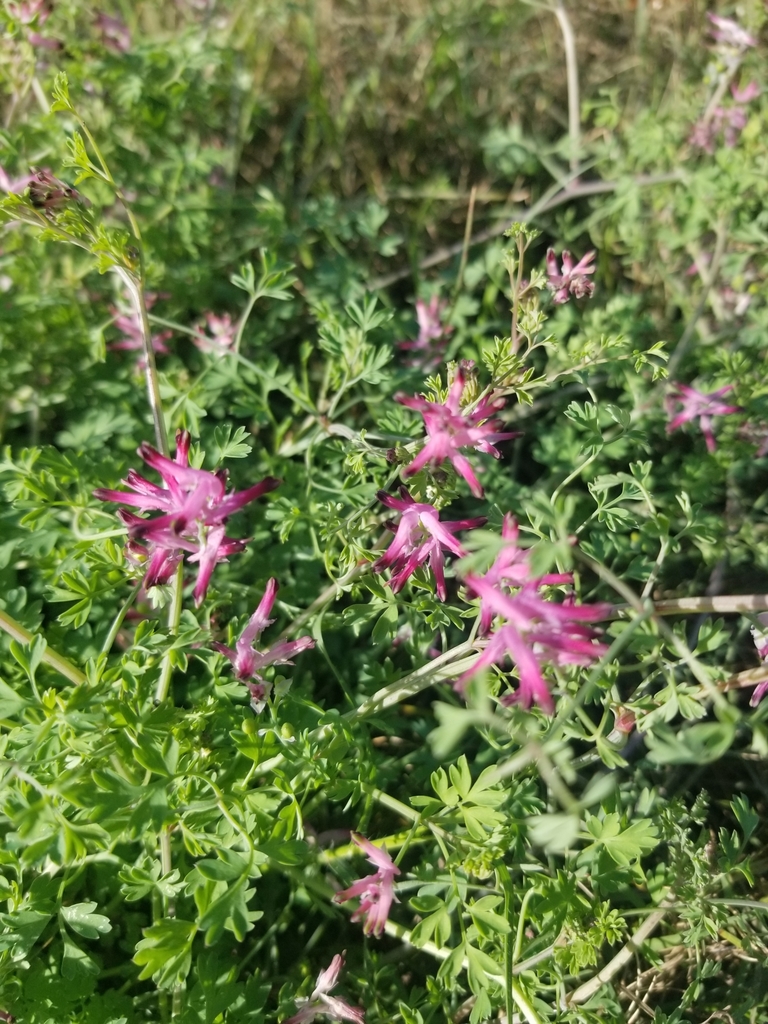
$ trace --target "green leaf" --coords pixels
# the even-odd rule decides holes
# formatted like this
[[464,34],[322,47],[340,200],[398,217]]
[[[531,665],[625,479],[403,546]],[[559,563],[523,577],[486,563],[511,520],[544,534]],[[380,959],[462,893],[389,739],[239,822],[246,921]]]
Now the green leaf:
[[85,978],[98,976],[100,969],[98,963],[68,937],[64,934],[63,941],[64,949],[62,958],[61,969],[62,976],[68,980],[76,981]]
[[10,644],[10,651],[17,663],[23,668],[31,682],[35,683],[37,670],[42,661],[47,645],[45,638],[39,634],[35,634],[28,644],[21,644],[14,640]]
[[461,798],[464,799],[468,796],[472,786],[472,779],[466,756],[462,755],[456,764],[449,767],[449,775],[451,782]]
[[646,742],[649,748],[648,758],[658,764],[690,764],[703,765],[719,760],[733,744],[735,737],[735,728],[731,723],[712,722],[698,724],[684,730],[676,731],[668,727],[659,725],[646,735]]
[[6,683],[0,679],[0,719],[14,717],[24,708],[28,706],[29,702]]
[[489,932],[505,935],[510,932],[511,928],[506,918],[495,912],[494,908],[503,901],[500,896],[487,896],[473,904],[469,904],[467,908],[473,920],[483,934]]
[[176,918],[165,918],[143,931],[144,937],[137,945],[133,961],[143,968],[139,976],[142,981],[151,977],[160,988],[167,989],[183,982],[188,975],[191,965],[191,950],[197,927],[196,923]]
[[61,908],[61,915],[69,926],[76,932],[84,937],[94,939],[100,935],[108,933],[112,928],[110,920],[106,916],[92,913],[97,906],[96,902],[84,902]]
[[51,112],[62,111],[75,112],[69,96],[68,77],[64,72],[58,72],[55,77],[52,95],[54,101],[51,106]]
[[613,812],[605,815],[603,819],[589,815],[585,823],[587,831],[580,834],[581,838],[595,840],[584,850],[584,854],[603,848],[615,863],[621,866],[627,866],[654,848],[658,843],[656,826],[648,819],[639,819],[622,831],[619,814]]

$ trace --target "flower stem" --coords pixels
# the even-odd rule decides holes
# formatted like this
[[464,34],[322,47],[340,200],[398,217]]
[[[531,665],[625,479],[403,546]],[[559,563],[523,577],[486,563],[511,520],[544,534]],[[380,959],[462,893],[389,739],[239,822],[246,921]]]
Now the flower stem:
[[[86,675],[70,661],[47,646],[42,656],[42,661],[74,684],[79,685],[87,681]],[[15,640],[20,643],[29,645],[33,640],[35,635],[29,631],[4,611],[0,611],[0,628]]]
[[142,282],[124,268],[117,268],[116,272],[126,286],[133,301],[140,322],[146,369],[145,370],[149,402],[152,413],[157,449],[168,458],[170,452],[159,387],[159,381],[146,306]]
[[[169,633],[173,638],[178,632],[182,608],[183,578],[183,561],[177,567],[172,586],[172,596],[168,622]],[[170,649],[163,657],[160,676],[155,695],[155,703],[159,704],[168,698],[173,665],[172,660],[173,653]]]
[[142,586],[142,582],[138,582],[134,587],[130,594],[119,610],[106,637],[101,649],[101,654],[109,654],[113,646],[118,633],[124,621],[126,615],[136,598]]
[[558,21],[562,34],[566,60],[566,69],[568,93],[568,115],[570,150],[570,171],[576,175],[579,167],[581,144],[580,105],[578,63],[574,31],[563,0],[558,0],[553,11]]

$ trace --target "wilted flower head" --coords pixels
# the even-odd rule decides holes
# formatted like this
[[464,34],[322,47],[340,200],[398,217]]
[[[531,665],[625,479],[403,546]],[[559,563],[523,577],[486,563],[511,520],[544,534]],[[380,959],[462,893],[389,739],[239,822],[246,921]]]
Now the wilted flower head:
[[459,475],[465,479],[475,497],[482,497],[484,492],[467,458],[460,453],[459,449],[469,447],[500,458],[500,453],[494,446],[497,442],[519,436],[512,432],[498,432],[493,416],[504,404],[503,400],[484,399],[471,410],[460,408],[466,382],[461,372],[457,373],[444,403],[429,401],[420,396],[409,397],[401,394],[395,395],[395,399],[403,405],[418,411],[422,414],[428,438],[424,447],[404,472],[405,477],[411,476],[428,465],[434,467],[441,465],[446,459],[450,461]]
[[[712,417],[726,415],[742,411],[740,406],[726,404],[720,399],[732,389],[733,385],[727,385],[712,393],[703,393],[685,384],[675,384],[666,401],[667,411],[671,418],[666,431],[671,432],[687,422],[697,419],[709,452],[716,451],[716,444],[712,428]],[[678,402],[683,407],[675,416],[675,406]]]
[[715,41],[726,47],[743,50],[757,45],[757,39],[747,31],[734,20],[709,12],[707,12],[707,16],[711,23],[710,32]]
[[272,577],[268,582],[262,599],[236,643],[234,650],[218,642],[213,642],[211,646],[231,661],[237,678],[248,686],[254,708],[259,713],[262,709],[271,685],[260,674],[263,669],[271,665],[292,664],[291,658],[313,647],[315,642],[307,636],[294,641],[284,642],[262,651],[257,650],[254,645],[259,640],[261,633],[273,622],[268,617],[271,612],[278,588],[277,581]]
[[194,344],[203,351],[212,352],[222,355],[233,347],[237,331],[237,325],[233,323],[230,315],[226,313],[221,316],[209,312],[204,314],[209,334],[202,333],[202,328],[198,329],[198,333],[193,338]]
[[158,486],[131,469],[123,482],[129,491],[98,489],[93,494],[99,499],[133,506],[143,512],[158,511],[161,515],[151,519],[121,510],[120,517],[128,528],[129,538],[127,553],[132,560],[148,565],[144,583],[146,588],[169,581],[184,552],[189,552],[188,561],[200,565],[194,593],[195,603],[199,606],[204,600],[215,564],[246,547],[244,541],[227,538],[225,534],[226,521],[231,514],[278,486],[279,481],[270,477],[243,491],[226,494],[226,471],[214,473],[189,467],[190,434],[179,430],[176,436],[177,449],[175,459],[167,458],[146,442],[139,447],[138,453],[144,462],[160,474],[163,484]]
[[364,1024],[364,1010],[354,1007],[341,998],[328,995],[338,982],[339,975],[345,963],[344,954],[335,954],[329,967],[318,975],[315,989],[296,1014],[286,1020],[282,1024],[308,1024],[318,1015],[324,1015],[334,1020],[347,1020],[355,1024]]
[[449,305],[434,295],[428,304],[420,299],[416,299],[416,311],[419,333],[415,341],[401,341],[398,346],[403,350],[415,353],[410,361],[410,365],[426,370],[435,368],[442,359],[447,342],[448,335],[453,332],[453,327],[443,323],[442,316]]
[[398,593],[415,570],[428,562],[435,578],[437,594],[444,602],[447,596],[444,573],[444,551],[449,551],[458,557],[464,557],[466,553],[453,535],[460,530],[472,529],[485,523],[485,517],[449,522],[440,522],[438,511],[433,505],[415,502],[405,487],[400,488],[401,499],[397,499],[383,491],[377,493],[378,499],[389,508],[403,512],[398,526],[388,523],[388,528],[395,532],[395,537],[386,553],[371,566],[375,573],[391,568],[392,574],[389,583],[393,593]]
[[595,251],[589,251],[576,265],[569,251],[563,250],[561,271],[558,271],[558,261],[554,249],[550,248],[547,252],[546,260],[548,279],[548,286],[553,293],[553,299],[555,303],[560,304],[566,303],[571,295],[578,298],[591,297],[594,292],[594,282],[590,281],[587,275],[593,274],[596,269],[592,262],[595,257]]
[[334,902],[341,903],[351,899],[360,898],[360,904],[353,914],[351,920],[356,921],[365,918],[364,934],[380,937],[383,933],[392,902],[397,900],[394,894],[394,877],[401,873],[383,847],[376,846],[361,835],[353,833],[352,838],[355,843],[366,855],[368,859],[377,869],[376,873],[360,879],[347,889],[338,892],[333,896]]
[[42,210],[48,215],[59,211],[71,202],[78,202],[86,206],[90,206],[90,202],[71,186],[55,177],[50,171],[43,169],[32,174],[28,184],[28,193],[30,201],[34,207]]

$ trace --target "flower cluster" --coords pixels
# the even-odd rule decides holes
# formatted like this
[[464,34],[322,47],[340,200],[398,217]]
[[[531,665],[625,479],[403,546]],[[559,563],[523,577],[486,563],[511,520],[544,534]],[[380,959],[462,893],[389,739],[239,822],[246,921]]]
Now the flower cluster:
[[237,324],[233,323],[230,315],[225,313],[221,317],[209,311],[205,316],[208,334],[204,332],[202,325],[198,328],[193,340],[194,344],[202,351],[223,355],[230,351],[233,347],[237,331]]
[[156,485],[131,469],[123,482],[129,491],[99,489],[93,492],[97,498],[132,506],[143,512],[161,512],[160,516],[150,519],[122,510],[118,514],[129,530],[128,554],[138,563],[146,565],[144,584],[146,588],[169,581],[186,552],[191,554],[187,561],[198,564],[199,570],[194,592],[197,607],[204,600],[215,565],[232,554],[243,550],[246,542],[225,537],[226,521],[230,515],[278,486],[279,480],[269,477],[243,491],[226,494],[226,472],[214,473],[189,467],[190,434],[179,430],[176,436],[176,454],[173,461],[145,442],[137,452],[145,463],[160,474],[164,485]]
[[[666,400],[667,411],[670,419],[666,432],[671,432],[688,422],[697,418],[709,453],[716,451],[716,444],[712,428],[712,417],[726,415],[742,411],[740,406],[724,403],[721,398],[732,389],[733,385],[727,385],[711,393],[703,393],[689,386],[678,383],[673,388]],[[675,415],[675,406],[679,403],[683,407]]]
[[734,102],[731,106],[715,106],[708,115],[696,123],[689,138],[690,144],[710,154],[714,153],[718,140],[722,140],[729,149],[734,147],[748,120],[748,112],[747,105],[761,93],[757,83],[753,81],[743,88],[739,88],[734,84],[730,87]]
[[95,21],[96,27],[100,30],[102,44],[107,48],[118,54],[126,53],[131,47],[131,34],[125,23],[119,19],[100,12],[96,16]]
[[[142,323],[138,313],[132,308],[121,308],[114,306],[110,306],[110,311],[113,316],[113,325],[123,334],[119,341],[111,342],[107,347],[111,350],[143,352],[144,348]],[[168,355],[169,351],[166,343],[172,336],[172,330],[165,330],[152,335],[151,340],[153,349],[156,354]],[[159,296],[152,292],[146,292],[144,297],[146,309],[151,310]],[[145,365],[145,357],[141,355],[137,365],[142,370]]]
[[296,1014],[286,1020],[282,1024],[307,1024],[320,1014],[327,1016],[334,1020],[347,1020],[355,1024],[364,1024],[364,1011],[351,1005],[341,998],[328,995],[338,982],[339,975],[345,963],[344,954],[335,954],[328,968],[319,974],[313,992]]
[[25,29],[27,39],[31,46],[42,49],[55,50],[61,49],[62,43],[57,40],[43,36],[30,26],[35,25],[41,29],[52,13],[52,5],[51,0],[19,0],[19,2],[9,2],[7,6],[10,13]]
[[[518,526],[509,514],[503,523],[502,536],[506,544],[488,571],[482,576],[469,574],[464,578],[469,591],[480,598],[480,633],[488,636],[487,645],[474,665],[457,681],[456,688],[462,691],[471,677],[493,664],[502,664],[508,656],[517,667],[519,678],[519,689],[500,701],[506,705],[517,702],[527,709],[534,703],[550,714],[554,711],[554,703],[542,669],[544,662],[558,666],[570,664],[586,666],[607,651],[607,646],[597,641],[597,631],[584,624],[606,618],[611,608],[606,604],[578,605],[570,597],[560,605],[547,599],[540,594],[541,586],[573,582],[570,574],[551,574],[536,578],[531,576],[528,553],[518,547]],[[492,632],[492,625],[498,616],[503,621]]]
[[578,298],[589,297],[593,296],[595,284],[587,276],[595,273],[595,267],[593,261],[595,257],[595,251],[588,252],[576,265],[571,254],[568,250],[563,250],[561,267],[558,271],[558,261],[555,251],[551,248],[547,250],[546,261],[548,280],[548,286],[553,293],[553,301],[557,304],[565,304],[571,296]]
[[[768,613],[763,612],[757,615],[759,626],[751,626],[751,633],[754,641],[758,656],[764,664],[768,663]],[[750,701],[750,705],[754,707],[759,703],[768,691],[768,679],[756,686]]]
[[449,459],[458,474],[466,480],[474,496],[483,498],[484,492],[468,459],[459,452],[461,448],[472,448],[500,459],[500,453],[494,446],[497,442],[517,437],[516,433],[498,431],[493,417],[505,401],[484,398],[472,408],[462,409],[461,403],[465,388],[464,378],[460,370],[456,375],[444,403],[430,401],[420,396],[409,397],[402,394],[394,395],[398,402],[422,414],[428,438],[424,447],[403,473],[408,478],[427,466],[436,468]]
[[283,642],[260,652],[254,646],[261,634],[272,622],[268,617],[273,607],[278,588],[278,582],[272,577],[268,582],[262,599],[236,643],[234,650],[218,642],[213,642],[212,647],[229,659],[233,666],[236,678],[248,686],[254,711],[260,713],[269,694],[271,684],[263,679],[260,671],[269,666],[291,664],[291,658],[313,647],[315,641],[306,636],[294,641]]
[[335,894],[334,902],[340,903],[359,898],[360,902],[351,919],[355,921],[365,918],[364,934],[380,937],[383,933],[392,902],[397,900],[394,894],[394,878],[401,872],[384,849],[375,845],[357,833],[353,833],[352,838],[356,845],[365,853],[367,858],[378,869],[375,873],[358,880],[352,886]]
[[709,31],[716,42],[728,50],[736,50],[742,52],[749,48],[757,46],[757,39],[732,19],[708,12],[707,16],[711,23]]
[[416,299],[416,313],[419,330],[418,338],[413,341],[408,340],[399,342],[400,349],[414,353],[408,363],[413,367],[426,371],[434,369],[442,360],[449,336],[453,332],[453,327],[443,322],[443,316],[448,304],[434,295],[428,304],[420,299]]
[[399,525],[387,523],[388,528],[395,533],[395,538],[387,551],[371,566],[375,573],[391,568],[392,574],[389,583],[393,593],[398,593],[415,570],[428,562],[436,581],[436,589],[440,600],[445,601],[447,596],[444,572],[444,551],[448,551],[459,557],[465,557],[466,553],[454,535],[458,530],[471,529],[482,525],[487,521],[482,517],[458,521],[440,522],[438,510],[431,504],[415,502],[405,487],[400,488],[400,500],[380,490],[376,496],[387,507],[402,513]]

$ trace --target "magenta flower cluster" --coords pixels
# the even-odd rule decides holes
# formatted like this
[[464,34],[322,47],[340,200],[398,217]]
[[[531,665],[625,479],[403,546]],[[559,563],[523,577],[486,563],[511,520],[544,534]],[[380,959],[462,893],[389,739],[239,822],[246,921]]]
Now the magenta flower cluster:
[[606,645],[597,641],[598,633],[585,623],[597,621],[610,614],[611,606],[606,604],[578,605],[571,596],[560,604],[548,599],[541,593],[541,587],[571,583],[571,574],[550,574],[539,577],[531,576],[529,553],[518,546],[519,530],[514,519],[508,515],[503,523],[502,538],[506,542],[490,569],[483,575],[467,574],[464,578],[468,590],[480,599],[480,634],[488,637],[485,648],[476,662],[457,682],[457,689],[463,691],[469,679],[493,664],[502,665],[508,657],[517,668],[519,679],[518,691],[500,699],[502,704],[520,703],[526,709],[534,703],[550,714],[554,712],[554,703],[543,670],[544,665],[588,665],[607,651]]
[[350,920],[357,921],[364,918],[364,934],[378,937],[382,936],[392,903],[396,898],[394,894],[394,878],[401,872],[384,849],[375,845],[361,835],[353,833],[352,838],[356,845],[365,853],[368,860],[377,868],[376,872],[353,883],[349,888],[337,892],[334,897],[334,902],[341,903],[353,899],[359,899],[359,903]]
[[448,305],[436,295],[427,303],[420,299],[416,300],[416,313],[419,332],[416,339],[401,341],[398,346],[404,351],[412,353],[408,363],[413,367],[426,371],[434,370],[443,358],[449,335],[453,332],[453,327],[445,323],[443,318]]
[[291,658],[313,647],[315,642],[310,637],[303,637],[297,640],[279,643],[268,649],[260,651],[254,647],[261,634],[273,622],[268,617],[273,607],[278,588],[277,580],[270,577],[262,599],[236,643],[234,650],[219,642],[213,642],[211,646],[226,657],[232,664],[236,678],[248,686],[254,711],[258,713],[262,710],[272,685],[262,677],[261,671],[268,666],[292,664]]
[[354,1024],[364,1024],[364,1012],[361,1008],[353,1006],[341,998],[329,994],[337,985],[340,973],[345,963],[344,954],[335,954],[329,967],[319,974],[313,992],[303,1003],[298,1012],[283,1022],[283,1024],[308,1024],[320,1014],[336,1021],[350,1021]]
[[455,377],[444,402],[429,401],[421,396],[408,397],[402,394],[395,395],[396,401],[422,414],[427,435],[426,444],[406,469],[404,475],[408,477],[427,467],[436,468],[446,461],[450,461],[457,473],[465,479],[475,497],[483,497],[484,492],[469,461],[459,449],[470,448],[489,454],[498,459],[501,453],[494,447],[498,442],[516,437],[517,433],[499,432],[493,417],[504,403],[504,399],[496,400],[485,398],[473,406],[461,408],[465,387],[465,379],[460,370]]
[[[721,398],[732,390],[733,385],[727,385],[711,393],[703,393],[685,384],[677,383],[667,397],[666,406],[670,421],[667,427],[667,432],[671,432],[686,423],[697,419],[709,453],[716,451],[716,444],[713,431],[713,417],[733,414],[742,411],[740,406],[725,403]],[[682,408],[676,411],[678,403]]]
[[[123,309],[113,305],[109,307],[113,317],[113,324],[121,334],[121,338],[107,345],[107,349],[119,351],[135,351],[143,354],[144,347],[142,322],[138,314],[132,307]],[[169,329],[151,335],[151,342],[153,350],[157,355],[166,355],[170,352],[166,343],[172,336],[173,332]],[[146,292],[144,296],[146,310],[151,310],[160,296],[153,292]],[[145,356],[141,354],[137,362],[137,367],[141,369],[145,368]]]
[[557,304],[565,304],[571,296],[578,298],[590,298],[594,292],[595,285],[588,277],[595,273],[594,259],[596,255],[594,251],[590,251],[575,264],[570,251],[564,250],[561,257],[561,266],[558,270],[558,259],[553,248],[547,250],[546,261],[548,280],[548,286],[553,293],[553,301]]
[[124,480],[127,491],[99,489],[93,493],[100,499],[132,506],[142,512],[160,512],[159,516],[150,519],[122,510],[117,513],[128,528],[129,536],[128,554],[138,563],[147,565],[144,584],[147,588],[169,581],[186,553],[189,562],[198,564],[198,578],[193,592],[197,607],[205,598],[213,570],[217,563],[244,549],[247,542],[226,537],[226,522],[230,515],[278,486],[280,481],[269,477],[243,491],[226,494],[226,474],[223,470],[215,473],[189,467],[190,434],[180,430],[176,436],[176,454],[173,461],[145,442],[137,449],[141,459],[161,475],[163,486],[153,483],[132,469]]
[[402,513],[399,525],[388,521],[387,528],[395,532],[395,538],[387,551],[371,566],[375,573],[389,568],[392,572],[389,583],[393,593],[398,593],[412,574],[424,564],[428,564],[435,578],[437,594],[443,602],[447,595],[444,572],[444,552],[448,551],[458,557],[465,557],[466,553],[454,535],[458,530],[470,529],[483,525],[486,521],[484,517],[456,521],[440,522],[438,510],[432,504],[415,502],[404,486],[400,488],[400,500],[381,491],[376,495],[385,506]]

